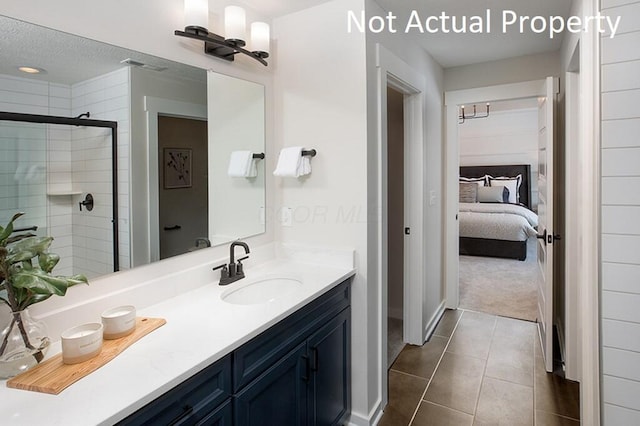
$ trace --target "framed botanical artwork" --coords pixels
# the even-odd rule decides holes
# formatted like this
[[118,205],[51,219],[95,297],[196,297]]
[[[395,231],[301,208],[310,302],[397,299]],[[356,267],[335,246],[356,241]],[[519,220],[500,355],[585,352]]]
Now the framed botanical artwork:
[[164,188],[167,189],[188,188],[192,186],[192,149],[166,148],[164,150]]

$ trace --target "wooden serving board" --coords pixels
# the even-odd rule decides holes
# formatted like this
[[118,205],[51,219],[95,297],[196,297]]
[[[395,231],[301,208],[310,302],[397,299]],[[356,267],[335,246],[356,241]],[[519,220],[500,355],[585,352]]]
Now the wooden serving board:
[[132,334],[115,340],[104,340],[101,352],[95,357],[81,363],[70,365],[64,364],[61,353],[56,355],[33,368],[7,381],[7,387],[57,395],[67,387],[106,364],[138,340],[165,324],[167,320],[159,318],[136,317],[136,329]]

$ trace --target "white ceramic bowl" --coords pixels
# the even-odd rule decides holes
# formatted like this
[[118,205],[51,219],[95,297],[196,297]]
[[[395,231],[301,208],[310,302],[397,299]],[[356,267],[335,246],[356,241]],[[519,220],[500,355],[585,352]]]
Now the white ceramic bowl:
[[102,349],[103,337],[103,325],[100,323],[89,323],[77,326],[64,331],[61,336],[63,364],[75,364],[83,362],[92,358],[98,355]]
[[126,306],[121,306],[109,309],[102,313],[102,323],[104,327],[104,340],[117,339],[129,335],[134,331],[136,324],[136,310],[134,306],[128,305]]

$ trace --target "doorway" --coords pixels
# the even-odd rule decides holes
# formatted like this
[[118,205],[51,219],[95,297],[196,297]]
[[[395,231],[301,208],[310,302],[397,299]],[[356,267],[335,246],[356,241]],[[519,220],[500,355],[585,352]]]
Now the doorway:
[[[458,122],[458,133],[460,180],[461,194],[459,202],[459,232],[460,238],[459,273],[459,308],[534,322],[537,317],[537,266],[536,233],[539,192],[537,183],[538,175],[538,106],[536,98],[521,99],[487,103],[484,99],[473,105],[468,105],[466,110],[477,109],[478,113]],[[499,201],[490,196],[501,189],[508,192]],[[501,225],[500,232],[488,227]]]
[[551,371],[552,363],[553,293],[553,245],[556,231],[553,225],[553,199],[553,140],[555,133],[554,120],[555,100],[559,91],[559,87],[557,78],[550,77],[543,80],[455,91],[445,93],[447,142],[446,148],[445,182],[446,192],[445,215],[445,264],[446,298],[447,307],[456,309],[459,305],[459,271],[458,267],[459,245],[458,213],[459,191],[458,177],[459,173],[459,154],[458,133],[459,109],[461,105],[472,104],[482,99],[494,102],[535,97],[539,99],[538,141],[539,183],[538,233],[542,239],[538,245],[538,262],[540,266],[540,276],[538,290],[538,318],[540,335],[547,371]]
[[[424,77],[382,46],[377,44],[378,92],[378,122],[375,166],[378,173],[376,197],[379,203],[380,216],[375,225],[377,260],[375,270],[370,271],[375,275],[378,293],[378,335],[379,343],[376,359],[380,379],[379,383],[382,396],[381,408],[386,406],[388,398],[388,339],[389,281],[402,282],[402,343],[422,345],[429,331],[426,326],[427,320],[423,315],[424,291],[424,246],[425,242],[424,227],[425,217],[424,213],[425,111],[425,86]],[[390,169],[388,155],[388,109],[387,98],[389,87],[397,92],[402,102],[402,124],[403,134],[402,173],[397,172],[396,176],[401,179],[403,187],[402,238],[403,252],[400,269],[391,269],[389,263],[389,211],[391,191],[388,185]],[[402,270],[402,280],[398,281],[396,275]]]
[[388,221],[387,225],[388,245],[388,271],[393,271],[388,276],[388,286],[387,290],[388,302],[387,336],[388,358],[387,365],[389,369],[405,345],[404,334],[404,250],[405,238],[404,233],[405,221],[404,196],[404,157],[405,153],[404,144],[404,95],[391,87],[387,87],[387,162],[388,170],[387,179],[388,201],[387,211]]
[[208,153],[207,122],[190,118],[164,116],[160,115],[158,119],[158,160],[159,226],[158,231],[160,246],[160,259],[186,253],[195,247],[197,238],[208,238],[208,188],[207,165]]

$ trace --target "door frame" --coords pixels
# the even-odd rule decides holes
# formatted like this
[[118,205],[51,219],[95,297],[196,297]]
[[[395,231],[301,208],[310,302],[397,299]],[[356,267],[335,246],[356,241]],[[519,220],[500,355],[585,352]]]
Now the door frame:
[[379,386],[381,393],[381,408],[386,406],[388,399],[387,313],[388,309],[388,243],[387,238],[388,214],[387,177],[388,173],[387,154],[387,87],[391,87],[404,95],[404,119],[405,169],[404,180],[405,226],[410,227],[412,233],[405,237],[403,296],[403,339],[408,343],[420,345],[424,343],[424,332],[425,328],[423,310],[424,286],[424,204],[425,124],[425,78],[407,64],[381,45],[377,43],[376,50],[378,121],[377,136],[377,195],[380,207],[380,220],[377,224],[376,256],[377,260],[377,278],[379,323],[378,370],[380,374]]
[[159,189],[158,184],[159,180],[158,159],[158,115],[207,121],[207,106],[203,105],[153,97],[144,96],[144,109],[146,116],[147,135],[146,148],[148,155],[148,178],[146,183],[148,190],[148,242],[148,250],[150,263],[160,260],[159,226],[159,211],[151,206],[159,206]]
[[459,305],[459,233],[457,217],[458,213],[459,189],[458,185],[459,167],[458,112],[458,105],[478,103],[541,97],[546,95],[546,79],[524,82],[445,92],[445,130],[444,203],[444,250],[443,257],[445,288],[445,304],[447,308],[457,309]]

